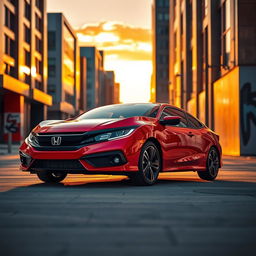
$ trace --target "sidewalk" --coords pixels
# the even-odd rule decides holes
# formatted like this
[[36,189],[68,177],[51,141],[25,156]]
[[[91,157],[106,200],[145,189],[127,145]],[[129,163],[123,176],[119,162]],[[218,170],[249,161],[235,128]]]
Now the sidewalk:
[[0,144],[0,156],[7,155],[14,155],[18,155],[20,145],[18,144],[13,144],[11,148],[12,152],[9,154],[8,151],[8,145],[6,144]]

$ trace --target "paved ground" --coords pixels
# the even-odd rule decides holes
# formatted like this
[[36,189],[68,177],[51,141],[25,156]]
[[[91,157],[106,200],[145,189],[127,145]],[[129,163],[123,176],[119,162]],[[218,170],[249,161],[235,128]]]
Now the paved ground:
[[205,182],[200,180],[195,173],[180,173],[162,174],[157,185],[150,187],[138,187],[131,184],[124,177],[102,176],[69,176],[63,184],[49,186],[39,182],[35,176],[19,172],[17,155],[0,156],[0,254],[4,256],[9,255],[24,255],[29,256],[54,255],[58,256],[75,255],[155,255],[226,255],[254,255],[256,250],[256,159],[238,158],[225,158],[225,165],[218,178],[215,182]]

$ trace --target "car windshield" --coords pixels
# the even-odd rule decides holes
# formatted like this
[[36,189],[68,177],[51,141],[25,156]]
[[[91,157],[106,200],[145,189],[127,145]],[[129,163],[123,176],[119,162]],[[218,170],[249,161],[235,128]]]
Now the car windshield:
[[155,118],[159,109],[159,105],[150,103],[148,104],[123,104],[110,105],[97,108],[91,110],[83,114],[77,118],[78,120],[85,119],[92,119],[121,118],[125,118],[137,116],[142,116],[151,117]]

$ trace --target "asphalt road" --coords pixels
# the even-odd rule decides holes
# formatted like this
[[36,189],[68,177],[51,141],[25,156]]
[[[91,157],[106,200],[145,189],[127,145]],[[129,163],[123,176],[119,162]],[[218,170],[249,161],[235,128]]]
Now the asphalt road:
[[213,182],[206,182],[199,179],[196,173],[174,173],[162,174],[159,181],[155,186],[147,187],[140,187],[132,185],[125,177],[70,175],[62,184],[54,185],[47,185],[40,182],[35,176],[20,172],[18,168],[18,160],[16,156],[0,156],[0,252],[1,256],[18,255],[34,256],[49,255],[63,256],[70,255],[127,255],[131,256],[140,255],[215,255],[254,255],[256,250],[256,158],[226,158],[218,179]]

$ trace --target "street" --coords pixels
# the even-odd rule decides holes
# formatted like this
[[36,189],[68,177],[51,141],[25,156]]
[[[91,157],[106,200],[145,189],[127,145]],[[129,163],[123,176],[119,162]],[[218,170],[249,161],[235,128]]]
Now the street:
[[0,247],[2,256],[13,255],[66,255],[200,255],[253,255],[256,250],[256,158],[236,157],[225,157],[224,164],[216,181],[208,182],[199,179],[196,173],[191,172],[183,173],[165,173],[160,175],[159,181],[156,185],[149,187],[133,186],[125,176],[97,176],[69,175],[62,184],[52,185],[44,184],[38,180],[36,176],[20,172],[18,168],[19,161],[17,155],[0,156]]

